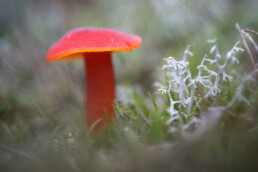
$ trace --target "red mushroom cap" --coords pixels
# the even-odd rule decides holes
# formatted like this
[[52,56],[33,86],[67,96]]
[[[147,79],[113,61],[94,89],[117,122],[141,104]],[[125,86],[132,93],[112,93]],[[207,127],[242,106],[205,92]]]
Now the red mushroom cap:
[[136,48],[140,46],[142,42],[141,38],[137,36],[128,34],[114,30],[110,29],[100,28],[79,28],[70,31],[65,35],[50,48],[47,54],[46,60],[49,61],[67,59],[72,59],[71,55],[84,53],[87,52],[95,52],[116,51],[129,51]]

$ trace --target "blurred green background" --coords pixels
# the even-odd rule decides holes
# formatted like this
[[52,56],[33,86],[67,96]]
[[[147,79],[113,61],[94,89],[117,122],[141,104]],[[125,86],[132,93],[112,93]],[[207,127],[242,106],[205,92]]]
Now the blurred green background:
[[[80,133],[85,126],[84,107],[85,84],[84,67],[82,61],[53,63],[47,63],[45,59],[46,53],[51,45],[71,29],[78,27],[100,27],[111,28],[125,32],[138,35],[142,38],[143,42],[142,46],[131,52],[114,53],[113,57],[116,79],[117,93],[116,98],[126,106],[133,102],[135,93],[142,97],[146,104],[147,108],[153,109],[148,93],[154,94],[156,90],[152,84],[165,78],[160,68],[164,63],[163,58],[168,56],[181,57],[186,46],[190,44],[195,55],[191,61],[193,65],[199,64],[203,55],[209,48],[205,40],[216,37],[224,55],[240,37],[235,27],[236,21],[244,28],[258,31],[258,0],[252,0],[129,0],[79,0],[75,1],[63,0],[0,0],[0,6],[0,135],[0,170],[16,170],[20,167],[24,172],[30,162],[18,157],[27,156],[26,152],[44,157],[44,150],[52,150],[47,147],[49,142],[58,136],[60,132],[65,133],[64,137],[70,137],[69,133]],[[248,56],[240,56],[241,67],[236,69],[243,73],[251,72]],[[82,156],[92,169],[103,169],[95,167],[90,155]],[[98,150],[100,162],[104,162],[102,154],[111,156],[116,153],[104,153]],[[58,162],[50,165],[49,171],[63,168],[53,168],[59,166]],[[137,162],[139,169],[143,168],[140,164],[141,158],[137,157]],[[127,160],[131,162],[130,157],[134,157],[134,153],[131,153]],[[10,167],[14,162],[18,162],[18,166]],[[162,154],[162,158],[169,159],[166,154]],[[114,171],[111,164],[107,170]],[[122,163],[126,161],[126,157],[122,156]],[[75,161],[82,158],[75,156]],[[169,106],[161,103],[161,107]],[[125,169],[128,164],[122,165]],[[144,153],[142,159],[147,157]],[[84,167],[76,167],[84,170]],[[37,152],[38,148],[43,150]],[[84,150],[82,145],[80,150]]]

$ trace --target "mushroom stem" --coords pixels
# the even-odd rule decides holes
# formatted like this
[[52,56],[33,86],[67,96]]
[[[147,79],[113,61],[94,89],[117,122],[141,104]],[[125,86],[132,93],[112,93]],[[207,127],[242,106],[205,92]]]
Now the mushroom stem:
[[101,126],[102,126],[106,123],[107,119],[106,114],[111,121],[115,115],[113,106],[114,102],[115,93],[114,78],[114,74],[112,64],[111,52],[94,52],[92,53],[84,53],[84,58],[86,69],[86,122],[88,127],[91,127],[99,118],[100,120],[94,128],[95,131]]

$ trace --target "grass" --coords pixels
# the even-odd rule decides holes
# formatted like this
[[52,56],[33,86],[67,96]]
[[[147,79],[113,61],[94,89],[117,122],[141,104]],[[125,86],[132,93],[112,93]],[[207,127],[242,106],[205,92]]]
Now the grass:
[[[223,109],[233,98],[242,79],[253,70],[247,52],[236,54],[240,64],[229,64],[226,73],[234,77],[232,82],[224,82],[221,86],[221,93],[215,98],[204,99],[201,103],[202,108],[198,108],[194,102],[189,115],[189,119],[197,118],[197,122],[183,130],[183,126],[188,124],[188,120],[184,119],[182,113],[179,114],[182,119],[168,125],[167,121],[170,117],[167,109],[170,105],[169,97],[158,93],[158,88],[152,86],[156,82],[166,83],[170,78],[161,69],[165,63],[162,59],[169,56],[182,57],[186,45],[190,44],[194,57],[189,59],[189,68],[194,78],[198,73],[197,67],[201,62],[204,54],[209,52],[210,45],[205,42],[208,38],[217,37],[217,43],[222,55],[232,48],[233,44],[241,38],[234,26],[235,22],[239,22],[241,27],[258,31],[257,14],[257,3],[253,1],[239,1],[235,3],[225,0],[223,7],[220,2],[198,0],[196,6],[190,1],[186,3],[176,1],[172,5],[166,1],[140,1],[132,0],[125,5],[122,1],[113,0],[108,3],[104,1],[72,2],[55,0],[45,3],[27,2],[21,3],[13,1],[2,2],[4,7],[8,7],[4,14],[8,18],[0,21],[0,99],[0,171],[257,171],[258,150],[256,146],[258,142],[258,94],[257,83],[247,82],[244,87],[243,94],[252,103],[248,105],[242,101],[237,101],[229,108]],[[115,54],[113,59],[115,68],[117,92],[117,101],[115,107],[117,118],[117,123],[110,123],[96,134],[85,126],[84,107],[84,71],[82,62],[60,63],[45,63],[45,54],[50,45],[58,39],[62,34],[75,27],[82,26],[109,27],[139,35],[143,38],[143,45],[137,50],[126,53]],[[252,45],[248,44],[252,52],[257,64],[257,55]],[[204,87],[195,93],[204,97]],[[216,70],[216,66],[211,65],[209,69]],[[257,35],[252,35],[253,39],[257,42]],[[175,132],[170,132],[171,126],[175,128]],[[130,15],[125,18],[123,11]],[[178,99],[178,95],[174,94],[173,98]],[[240,47],[245,48],[241,42]],[[177,106],[177,110],[183,111]]]

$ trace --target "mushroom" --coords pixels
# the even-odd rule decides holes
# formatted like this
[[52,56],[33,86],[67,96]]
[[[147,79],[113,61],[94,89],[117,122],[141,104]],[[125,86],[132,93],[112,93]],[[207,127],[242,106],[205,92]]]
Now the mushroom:
[[100,119],[99,125],[95,125],[94,130],[95,130],[104,125],[107,121],[107,114],[109,119],[113,120],[115,116],[113,105],[115,97],[114,72],[113,71],[111,53],[114,51],[130,51],[140,46],[142,42],[141,38],[137,36],[128,34],[111,29],[101,28],[79,28],[72,30],[66,34],[49,49],[46,57],[46,61],[62,60],[71,59],[84,58],[86,69],[86,123],[89,128],[91,126]]

